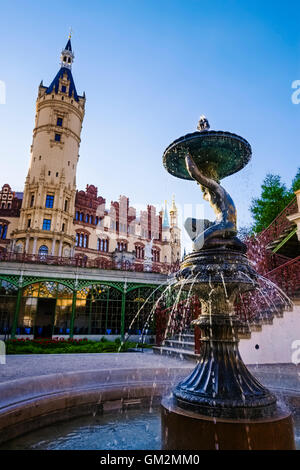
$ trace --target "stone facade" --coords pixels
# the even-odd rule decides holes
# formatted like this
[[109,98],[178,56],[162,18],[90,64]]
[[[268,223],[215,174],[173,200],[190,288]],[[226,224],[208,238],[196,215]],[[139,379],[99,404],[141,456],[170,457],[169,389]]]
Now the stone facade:
[[148,205],[146,210],[137,215],[135,208],[130,206],[128,197],[123,196],[106,207],[106,200],[98,194],[98,189],[92,185],[87,185],[86,191],[76,191],[76,173],[79,156],[80,137],[85,110],[86,97],[77,94],[71,70],[74,57],[70,39],[61,53],[61,67],[51,84],[47,87],[41,82],[38,91],[29,169],[25,182],[24,193],[14,193],[6,183],[0,193],[0,250],[34,256],[67,258],[76,257],[86,261],[90,259],[103,263],[108,262],[128,266],[133,265],[143,267],[145,260],[145,250],[151,248],[152,262],[158,265],[173,265],[179,262],[181,257],[180,234],[177,218],[177,210],[174,199],[169,212],[166,205],[157,215],[154,205]]
[[[75,205],[75,215],[74,224],[76,235],[76,243],[75,254],[79,257],[87,256],[92,259],[113,260],[119,263],[133,263],[144,264],[146,248],[150,246],[153,263],[173,264],[180,260],[181,251],[180,242],[180,231],[178,227],[177,210],[174,199],[170,211],[166,207],[157,214],[154,205],[148,205],[146,211],[141,211],[139,218],[136,213],[136,209],[129,204],[129,199],[125,196],[120,196],[119,201],[112,201],[108,210],[106,206],[106,200],[102,197],[98,197],[96,186],[88,185],[85,191],[77,191]],[[168,214],[170,214],[170,223],[165,221],[169,220]]]

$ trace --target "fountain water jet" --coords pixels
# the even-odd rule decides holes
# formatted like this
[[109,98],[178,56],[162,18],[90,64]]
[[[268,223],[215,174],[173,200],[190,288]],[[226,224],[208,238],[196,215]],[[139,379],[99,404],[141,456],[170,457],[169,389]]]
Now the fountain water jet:
[[202,353],[200,361],[192,373],[174,388],[172,396],[162,400],[162,440],[164,449],[197,450],[216,448],[216,436],[218,449],[295,449],[295,444],[291,414],[279,408],[273,395],[252,376],[243,362],[238,350],[238,329],[242,325],[234,313],[235,299],[244,292],[251,291],[259,286],[259,277],[246,256],[246,245],[237,238],[236,211],[234,203],[227,191],[220,185],[219,180],[240,170],[249,162],[252,153],[250,144],[240,136],[227,132],[209,130],[208,120],[203,116],[198,123],[198,131],[178,138],[166,150],[162,159],[168,172],[177,177],[197,181],[203,193],[203,198],[209,201],[216,215],[215,221],[189,219],[185,224],[193,243],[193,252],[185,257],[177,274],[178,287],[189,290],[199,297],[201,304],[201,314],[193,323],[201,328]]

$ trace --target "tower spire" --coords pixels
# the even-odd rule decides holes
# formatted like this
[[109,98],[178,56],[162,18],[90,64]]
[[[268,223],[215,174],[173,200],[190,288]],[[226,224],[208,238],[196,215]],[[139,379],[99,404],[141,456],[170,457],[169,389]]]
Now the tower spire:
[[167,206],[167,202],[165,199],[165,204],[163,218],[163,222],[162,227],[164,228],[168,228],[169,226],[169,222]]
[[67,43],[64,49],[62,50],[61,55],[61,67],[67,68],[71,70],[73,61],[74,61],[74,54],[72,50],[71,39],[72,33],[72,29],[71,29],[69,34]]

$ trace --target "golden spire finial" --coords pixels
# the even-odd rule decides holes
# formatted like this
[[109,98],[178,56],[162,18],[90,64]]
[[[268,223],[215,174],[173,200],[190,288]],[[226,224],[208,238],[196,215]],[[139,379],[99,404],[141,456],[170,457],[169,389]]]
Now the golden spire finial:
[[71,26],[70,28],[69,35],[68,34],[68,39],[71,39],[73,31]]
[[177,210],[177,208],[175,202],[175,196],[173,193],[172,198],[172,203],[171,207],[170,212],[176,212]]

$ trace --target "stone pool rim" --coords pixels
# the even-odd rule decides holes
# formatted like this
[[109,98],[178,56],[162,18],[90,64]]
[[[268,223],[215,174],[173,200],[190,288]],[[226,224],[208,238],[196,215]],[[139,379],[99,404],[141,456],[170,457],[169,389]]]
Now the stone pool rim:
[[60,373],[23,378],[0,383],[0,444],[42,427],[62,421],[94,413],[99,414],[110,411],[124,409],[134,406],[145,406],[160,399],[169,392],[179,378],[183,378],[187,372],[186,367],[161,368],[131,368],[92,370]]

